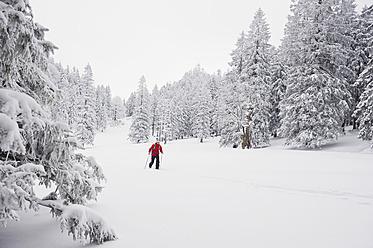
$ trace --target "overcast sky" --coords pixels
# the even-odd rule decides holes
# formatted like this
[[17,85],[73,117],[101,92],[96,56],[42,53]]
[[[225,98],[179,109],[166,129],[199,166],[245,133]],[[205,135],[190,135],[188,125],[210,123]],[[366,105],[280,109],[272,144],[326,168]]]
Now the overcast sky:
[[[223,72],[227,71],[231,51],[235,48],[235,44],[239,35],[242,31],[247,31],[257,9],[261,7],[270,26],[271,37],[270,41],[272,45],[279,46],[290,9],[291,0],[186,0],[182,1],[174,0],[113,0],[109,1],[89,0],[30,0],[34,15],[35,21],[50,29],[46,35],[46,39],[53,42],[59,49],[55,51],[54,59],[64,66],[76,67],[82,73],[85,66],[89,63],[92,67],[96,85],[110,85],[113,96],[118,96],[127,99],[131,93],[137,89],[140,77],[144,74],[150,93],[156,83],[159,86],[180,80],[184,74],[199,64],[209,73],[215,73],[219,68]],[[364,5],[372,4],[373,0],[357,0],[358,10]]]

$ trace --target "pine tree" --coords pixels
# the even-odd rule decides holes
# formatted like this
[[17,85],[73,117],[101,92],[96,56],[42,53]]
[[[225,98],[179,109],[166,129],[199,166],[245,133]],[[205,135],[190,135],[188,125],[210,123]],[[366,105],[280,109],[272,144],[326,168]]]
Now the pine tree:
[[115,96],[112,100],[112,104],[113,119],[114,125],[118,125],[120,121],[124,116],[125,115],[125,111],[122,100],[119,96]]
[[151,133],[154,137],[156,130],[156,129],[159,124],[159,111],[158,107],[159,101],[159,91],[157,85],[154,86],[151,96],[150,109],[151,113]]
[[127,101],[126,106],[126,117],[130,117],[133,116],[135,110],[137,98],[136,100],[136,93],[134,92],[133,91]]
[[273,137],[278,137],[278,134],[280,126],[280,103],[284,97],[286,91],[286,87],[285,83],[286,79],[286,70],[284,66],[280,60],[277,49],[276,51],[273,51],[272,60],[271,72],[272,78],[272,83],[270,89],[271,90],[270,95],[271,96],[270,101],[271,110],[270,111],[271,115],[269,125],[269,131]]
[[297,0],[292,7],[292,12],[285,30],[285,36],[282,46],[282,52],[285,64],[290,67],[286,82],[287,90],[281,105],[281,133],[286,139],[286,145],[312,148],[321,146],[328,140],[336,140],[343,132],[342,125],[348,112],[351,98],[347,81],[344,76],[346,71],[347,57],[349,52],[343,42],[349,38],[344,36],[339,27],[340,18],[335,10],[339,8],[338,1],[324,0]]
[[369,61],[366,67],[359,77],[355,85],[358,87],[364,87],[364,90],[360,97],[359,101],[360,100],[354,113],[354,116],[357,117],[357,121],[359,125],[359,133],[358,137],[364,140],[373,140],[373,5],[364,10],[361,16],[364,20],[363,31],[362,31],[366,48],[364,52],[364,58]]
[[200,84],[196,84],[196,93],[194,97],[193,106],[194,110],[193,123],[193,135],[199,139],[202,144],[203,140],[210,137],[211,129],[210,131],[211,123],[211,117],[210,115],[212,107],[211,106],[211,97],[210,93],[207,88],[207,82],[197,82]]
[[78,111],[79,112],[76,130],[75,131],[76,136],[79,142],[84,146],[88,144],[93,145],[94,141],[96,124],[95,99],[93,80],[93,75],[92,70],[90,65],[88,64],[85,68],[82,76],[80,81],[78,90],[80,98],[79,100]]
[[270,50],[271,46],[268,44],[270,36],[269,27],[265,19],[264,12],[260,9],[255,14],[254,19],[250,26],[250,29],[248,33],[246,53],[247,55],[246,64],[243,71],[244,82],[248,96],[247,107],[252,107],[252,147],[261,147],[269,145],[269,131],[270,111],[271,107],[270,102],[271,70],[270,72]]
[[[270,52],[269,37],[270,39],[269,27],[265,19],[264,12],[260,8],[255,14],[254,19],[251,24],[247,35],[243,32],[237,42],[237,47],[233,52],[231,65],[232,69],[227,76],[228,87],[230,88],[230,92],[237,92],[234,99],[227,100],[228,105],[234,105],[225,107],[229,115],[233,115],[233,118],[226,118],[229,120],[226,124],[221,143],[225,145],[230,144],[230,140],[236,144],[238,139],[237,128],[241,130],[242,147],[245,148],[269,146],[269,131],[270,113],[271,105],[269,96],[271,83]],[[232,125],[234,119],[237,125]],[[228,134],[233,131],[235,135]],[[232,128],[230,132],[226,128]]]
[[129,135],[128,135],[130,140],[135,143],[139,143],[148,141],[150,133],[150,119],[149,112],[150,114],[149,107],[150,109],[149,102],[149,95],[148,90],[146,84],[146,80],[143,75],[140,79],[139,84],[136,95],[137,95],[137,101],[133,117],[133,121],[131,125]]
[[107,127],[108,116],[109,114],[107,110],[106,90],[104,86],[98,86],[96,89],[96,99],[95,108],[97,121],[96,122],[96,130],[103,132]]
[[209,83],[209,89],[211,96],[211,102],[212,106],[211,113],[211,125],[210,129],[211,129],[213,135],[218,136],[221,134],[222,113],[220,112],[221,108],[220,109],[222,93],[221,88],[222,90],[223,75],[222,77],[220,69],[217,73],[212,75],[210,80]]
[[246,62],[246,49],[247,45],[246,40],[246,34],[242,32],[236,43],[236,47],[231,54],[232,60],[229,64],[231,66],[231,70],[226,75],[224,81],[224,87],[222,93],[222,99],[221,111],[223,114],[223,120],[221,132],[221,138],[219,142],[221,146],[225,146],[232,145],[235,149],[242,143],[243,127],[242,125],[245,117],[245,102],[247,99],[245,92],[242,75]]

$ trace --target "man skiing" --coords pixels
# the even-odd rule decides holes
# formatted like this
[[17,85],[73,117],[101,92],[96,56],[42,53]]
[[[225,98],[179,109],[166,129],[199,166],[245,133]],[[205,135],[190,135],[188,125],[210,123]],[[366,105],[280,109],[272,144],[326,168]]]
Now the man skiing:
[[159,153],[160,151],[163,155],[163,150],[158,138],[156,138],[156,140],[155,144],[152,145],[149,150],[149,155],[151,152],[152,158],[151,156],[151,161],[149,165],[149,168],[151,168],[154,162],[155,159],[156,161],[156,168],[158,171],[159,167]]

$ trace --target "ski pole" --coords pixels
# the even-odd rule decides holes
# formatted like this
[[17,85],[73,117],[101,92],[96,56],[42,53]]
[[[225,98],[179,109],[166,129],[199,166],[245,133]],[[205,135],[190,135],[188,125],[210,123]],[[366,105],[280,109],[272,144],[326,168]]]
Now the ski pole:
[[150,152],[147,157],[146,163],[145,164],[144,168],[145,170],[148,163],[148,161],[150,154]]

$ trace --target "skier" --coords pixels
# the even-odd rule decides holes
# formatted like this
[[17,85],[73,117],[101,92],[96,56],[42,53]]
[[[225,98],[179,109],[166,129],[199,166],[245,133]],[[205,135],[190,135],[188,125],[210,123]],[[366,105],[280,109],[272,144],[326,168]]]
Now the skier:
[[149,150],[149,155],[151,152],[152,158],[151,156],[151,161],[149,165],[149,168],[151,168],[154,162],[155,159],[156,161],[156,169],[159,169],[159,153],[160,151],[163,155],[163,150],[158,138],[156,138],[156,140],[155,144],[152,145]]

